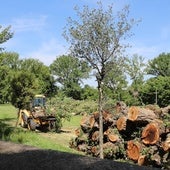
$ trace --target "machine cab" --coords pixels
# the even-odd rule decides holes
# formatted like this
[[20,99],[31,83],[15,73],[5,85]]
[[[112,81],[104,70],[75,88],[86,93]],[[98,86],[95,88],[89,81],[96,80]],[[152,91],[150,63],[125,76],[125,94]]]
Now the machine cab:
[[38,107],[46,108],[45,107],[46,100],[44,95],[35,95],[34,100],[33,98],[32,106],[33,108]]

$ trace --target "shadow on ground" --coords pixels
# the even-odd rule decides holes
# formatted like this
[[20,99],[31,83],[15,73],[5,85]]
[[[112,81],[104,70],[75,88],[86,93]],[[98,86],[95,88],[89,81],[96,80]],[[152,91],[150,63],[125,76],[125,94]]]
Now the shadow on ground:
[[0,141],[0,165],[1,169],[5,170],[18,169],[31,170],[29,169],[40,170],[45,169],[52,170],[50,169],[63,170],[120,170],[156,170],[156,168],[144,167],[130,164],[126,163],[115,162],[110,160],[102,160],[98,158],[92,158],[90,157],[67,153],[54,151],[50,150],[45,150],[37,149],[37,148],[24,145],[16,144],[10,142],[6,142]]

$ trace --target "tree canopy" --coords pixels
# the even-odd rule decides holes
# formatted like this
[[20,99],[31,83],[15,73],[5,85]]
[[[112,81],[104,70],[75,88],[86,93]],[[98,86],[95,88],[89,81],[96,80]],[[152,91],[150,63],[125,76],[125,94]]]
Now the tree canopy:
[[152,60],[149,61],[148,71],[148,75],[149,74],[156,76],[168,76],[169,78],[170,74],[170,53],[163,53],[161,54],[157,57]]
[[[0,45],[5,42],[9,40],[11,37],[12,39],[13,34],[10,30],[11,26],[5,27],[7,28],[3,28],[0,24]],[[4,49],[5,48],[0,47],[0,51]]]

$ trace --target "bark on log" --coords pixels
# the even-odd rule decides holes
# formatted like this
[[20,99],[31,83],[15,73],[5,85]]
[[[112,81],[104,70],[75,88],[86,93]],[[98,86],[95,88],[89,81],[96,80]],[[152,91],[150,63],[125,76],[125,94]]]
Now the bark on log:
[[147,145],[149,144],[152,145],[157,143],[159,139],[160,134],[158,125],[155,123],[150,123],[143,129],[141,139],[142,137],[142,142]]
[[165,152],[170,151],[170,132],[169,135],[168,133],[165,141],[164,141],[162,145],[163,149]]
[[87,116],[83,116],[83,118],[81,120],[80,125],[84,133],[90,132],[89,131],[94,125],[95,121],[94,116],[89,115]]
[[158,118],[156,114],[151,110],[143,108],[135,107],[137,106],[133,106],[129,108],[128,113],[128,119],[132,121],[146,122],[150,123],[149,122],[153,121],[153,120]]
[[92,137],[92,141],[98,141],[99,139],[99,131],[95,131],[92,135],[91,139]]
[[147,160],[146,155],[141,155],[140,157],[139,155],[138,161],[138,165],[141,166],[146,166],[148,161]]
[[135,142],[131,140],[132,141],[128,141],[127,144],[127,156],[131,159],[135,161],[137,161],[139,159],[140,153],[140,144],[137,142]]

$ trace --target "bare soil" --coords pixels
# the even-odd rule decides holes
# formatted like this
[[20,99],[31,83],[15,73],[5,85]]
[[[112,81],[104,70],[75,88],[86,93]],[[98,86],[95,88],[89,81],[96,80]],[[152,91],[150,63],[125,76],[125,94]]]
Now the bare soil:
[[104,160],[97,158],[93,158],[85,156],[83,156],[61,152],[49,150],[44,150],[29,146],[8,142],[0,141],[0,169],[7,170],[40,170],[45,169],[52,170],[50,169],[63,170],[120,170],[153,170],[157,170],[154,168],[146,167],[142,167],[126,163],[122,163],[109,160]]

